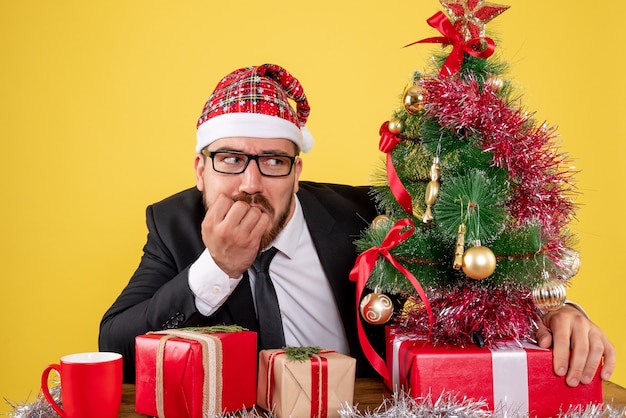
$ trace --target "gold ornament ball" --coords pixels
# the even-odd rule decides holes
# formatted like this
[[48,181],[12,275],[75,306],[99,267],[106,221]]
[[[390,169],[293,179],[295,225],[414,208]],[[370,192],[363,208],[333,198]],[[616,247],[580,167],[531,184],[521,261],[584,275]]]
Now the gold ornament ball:
[[495,271],[496,265],[496,258],[493,252],[489,248],[482,246],[476,246],[468,248],[464,253],[462,264],[462,271],[469,277],[476,280],[481,280],[487,278]]
[[382,293],[375,292],[367,295],[363,298],[360,304],[360,312],[365,321],[374,325],[380,325],[386,323],[391,317],[393,313],[393,304],[390,298]]
[[564,305],[566,298],[566,289],[564,284],[560,280],[552,279],[541,283],[532,290],[532,299],[538,309],[545,311],[552,311],[558,309]]
[[572,249],[566,249],[563,254],[561,261],[564,267],[565,278],[568,279],[574,276],[579,272],[581,263],[580,257],[578,252]]
[[394,118],[395,119],[391,119],[388,123],[388,131],[394,135],[398,135],[402,132],[403,126],[402,122],[400,119]]
[[504,85],[504,81],[500,78],[497,76],[493,75],[489,77],[488,77],[486,81],[486,84],[490,85],[493,90],[497,93],[498,92],[502,89]]
[[401,319],[406,319],[410,318],[411,314],[417,311],[424,308],[424,303],[419,299],[414,296],[410,296],[405,302],[402,308],[401,315]]
[[406,110],[409,114],[415,114],[424,109],[425,99],[425,90],[418,85],[414,85],[409,87],[404,94],[403,101],[404,106]]
[[382,227],[386,224],[392,221],[385,215],[379,215],[375,217],[371,223],[372,228],[376,229]]

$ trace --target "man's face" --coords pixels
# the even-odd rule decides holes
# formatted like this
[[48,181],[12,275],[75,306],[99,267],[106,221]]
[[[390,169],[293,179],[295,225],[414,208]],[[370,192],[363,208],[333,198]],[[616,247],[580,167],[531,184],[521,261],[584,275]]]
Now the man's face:
[[[270,215],[272,219],[272,224],[265,234],[261,243],[261,249],[269,246],[293,214],[295,206],[293,195],[298,189],[298,181],[302,166],[302,161],[298,158],[295,162],[291,172],[288,176],[280,177],[273,177],[263,176],[260,172],[256,161],[250,161],[244,172],[239,174],[227,174],[216,172],[213,168],[211,158],[198,154],[195,161],[197,188],[203,193],[205,206],[209,208],[219,194],[229,196],[233,201],[242,200]],[[296,155],[296,145],[288,139],[273,139],[233,137],[220,139],[212,143],[206,148],[210,151],[236,151],[254,155],[263,154],[276,154],[290,156]]]

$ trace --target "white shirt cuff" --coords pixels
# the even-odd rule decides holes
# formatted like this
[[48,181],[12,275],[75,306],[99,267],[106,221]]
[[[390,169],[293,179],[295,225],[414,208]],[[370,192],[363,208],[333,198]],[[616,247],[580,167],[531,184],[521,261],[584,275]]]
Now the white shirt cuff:
[[578,304],[572,301],[568,300],[566,300],[565,303],[566,304],[571,306],[575,308],[581,312],[588,320],[589,318],[589,316],[588,315],[582,307]]
[[188,278],[188,282],[191,290],[195,297],[195,305],[199,312],[205,316],[209,316],[216,312],[240,282],[243,276],[236,278],[229,278],[216,264],[206,248],[197,260],[190,266]]

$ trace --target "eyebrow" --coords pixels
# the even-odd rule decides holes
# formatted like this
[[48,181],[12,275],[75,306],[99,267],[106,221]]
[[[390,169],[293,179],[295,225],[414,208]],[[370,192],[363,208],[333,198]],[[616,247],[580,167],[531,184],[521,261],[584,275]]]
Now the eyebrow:
[[[289,152],[281,150],[275,150],[269,149],[271,150],[264,150],[259,154],[256,155],[271,155],[288,156],[292,156]],[[246,152],[240,149],[225,147],[221,147],[215,150],[210,150],[210,152],[234,152],[246,154],[255,155]]]

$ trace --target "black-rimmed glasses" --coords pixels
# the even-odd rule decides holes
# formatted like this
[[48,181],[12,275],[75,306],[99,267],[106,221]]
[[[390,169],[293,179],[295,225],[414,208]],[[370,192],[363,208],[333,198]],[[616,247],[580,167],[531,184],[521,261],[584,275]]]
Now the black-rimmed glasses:
[[272,177],[282,177],[290,174],[296,157],[292,156],[272,154],[261,154],[257,155],[249,154],[237,151],[209,151],[203,148],[202,154],[208,157],[212,160],[212,167],[217,172],[227,174],[240,174],[244,172],[252,160],[256,161],[259,170],[262,175]]

